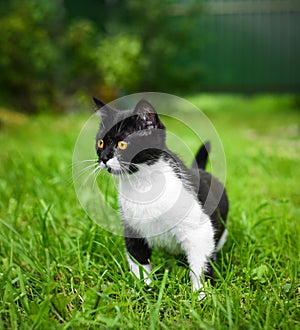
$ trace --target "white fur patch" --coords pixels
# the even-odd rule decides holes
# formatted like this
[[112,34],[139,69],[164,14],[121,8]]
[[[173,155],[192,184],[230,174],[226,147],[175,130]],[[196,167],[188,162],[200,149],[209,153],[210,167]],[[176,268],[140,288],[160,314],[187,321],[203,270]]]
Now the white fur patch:
[[103,169],[107,166],[101,161],[98,165],[98,167],[101,169]]
[[[160,160],[152,165],[144,165],[140,167],[138,172],[132,175],[120,178],[119,194],[120,204],[125,221],[141,235],[141,237],[145,237],[151,247],[157,247],[173,253],[184,251],[187,257],[191,270],[190,276],[192,280],[194,290],[199,290],[203,287],[200,279],[203,274],[205,265],[209,257],[211,257],[215,250],[214,235],[213,228],[209,216],[205,214],[194,192],[189,190],[183,185],[182,180],[178,178],[169,164],[162,160]],[[137,271],[130,262],[130,266],[136,274]]]
[[161,160],[152,165],[144,165],[140,167],[138,172],[120,179],[119,194],[120,204],[126,219],[130,225],[144,236],[150,238],[165,233],[176,226],[191,215],[191,212],[197,213],[200,220],[200,214],[203,213],[195,195],[192,191],[187,191],[182,182],[176,175],[171,167],[164,161]]
[[121,165],[117,158],[118,157],[114,157],[110,159],[109,159],[106,164],[106,166],[110,168],[115,171],[120,171],[121,169]]

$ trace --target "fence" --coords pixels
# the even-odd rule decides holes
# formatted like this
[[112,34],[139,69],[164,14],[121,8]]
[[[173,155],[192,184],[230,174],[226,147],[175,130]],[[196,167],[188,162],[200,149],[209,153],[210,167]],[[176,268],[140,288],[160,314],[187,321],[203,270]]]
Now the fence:
[[216,1],[206,0],[204,14],[199,17],[199,30],[203,45],[202,51],[199,55],[199,63],[204,67],[204,75],[201,84],[204,89],[254,91],[260,90],[269,91],[300,91],[300,1],[278,1],[260,0],[232,1],[220,0]]

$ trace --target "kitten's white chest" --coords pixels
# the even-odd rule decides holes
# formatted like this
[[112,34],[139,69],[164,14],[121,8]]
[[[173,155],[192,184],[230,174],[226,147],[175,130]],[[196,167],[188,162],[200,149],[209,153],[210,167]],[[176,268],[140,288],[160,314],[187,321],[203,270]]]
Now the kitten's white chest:
[[161,160],[152,165],[143,165],[137,173],[129,176],[120,180],[119,194],[120,204],[124,219],[129,225],[140,233],[144,237],[149,238],[149,242],[156,245],[164,242],[170,246],[166,241],[173,242],[177,241],[178,228],[185,222],[190,223],[196,222],[200,223],[200,216],[201,208],[192,192],[187,190],[184,186],[182,181],[178,178],[170,166],[170,165]]

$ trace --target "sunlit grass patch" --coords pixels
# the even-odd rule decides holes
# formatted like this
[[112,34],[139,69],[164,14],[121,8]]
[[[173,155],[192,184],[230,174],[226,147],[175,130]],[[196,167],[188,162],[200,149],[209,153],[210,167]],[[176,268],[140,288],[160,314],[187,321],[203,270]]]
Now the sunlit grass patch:
[[[113,235],[95,224],[84,212],[78,202],[72,182],[72,155],[77,136],[88,115],[81,114],[58,117],[46,116],[26,118],[23,122],[0,128],[0,193],[0,253],[1,257],[0,284],[0,324],[2,328],[21,329],[69,329],[87,328],[144,329],[192,328],[201,329],[293,329],[299,327],[299,273],[300,191],[299,152],[300,138],[297,130],[300,120],[300,112],[295,109],[293,99],[269,96],[254,98],[209,95],[192,98],[198,106],[204,110],[216,128],[223,143],[227,161],[227,175],[226,184],[230,200],[229,227],[229,238],[215,265],[216,287],[206,286],[207,298],[200,302],[192,292],[187,267],[174,257],[156,251],[153,256],[154,282],[147,288],[128,271],[122,237]],[[117,206],[115,189],[107,189],[111,205]],[[182,139],[192,139],[186,132]]]

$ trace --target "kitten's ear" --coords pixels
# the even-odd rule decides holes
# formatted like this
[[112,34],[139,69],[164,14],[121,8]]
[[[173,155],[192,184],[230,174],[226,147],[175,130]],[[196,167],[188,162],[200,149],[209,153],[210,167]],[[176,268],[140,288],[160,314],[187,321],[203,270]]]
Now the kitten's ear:
[[111,115],[116,111],[113,109],[108,105],[101,100],[94,96],[93,95],[93,99],[95,104],[97,108],[97,110],[100,114],[102,118],[105,117],[107,117],[110,113]]
[[133,113],[139,115],[140,118],[144,121],[149,124],[152,123],[153,127],[156,128],[164,129],[165,128],[161,121],[160,120],[156,111],[154,107],[147,101],[143,99],[137,103],[137,104],[134,109]]
[[103,108],[101,107],[105,106],[105,103],[101,100],[94,96],[93,95],[93,99],[95,104],[97,108],[98,109]]

